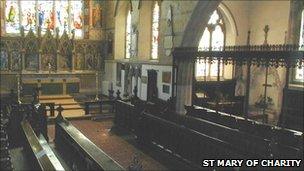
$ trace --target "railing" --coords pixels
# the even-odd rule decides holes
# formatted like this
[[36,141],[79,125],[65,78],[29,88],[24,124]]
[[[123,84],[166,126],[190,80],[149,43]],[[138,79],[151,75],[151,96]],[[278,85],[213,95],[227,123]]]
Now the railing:
[[56,148],[63,152],[69,151],[65,153],[67,162],[70,167],[76,170],[123,170],[125,169],[121,166],[103,151],[99,148],[86,137],[76,128],[61,116],[63,115],[59,114],[56,119],[55,130],[55,140]]
[[[102,114],[103,113],[104,105],[109,105],[111,106],[109,112],[114,112],[114,106],[115,100],[100,100],[96,101],[89,101],[77,103],[74,103],[82,106],[81,109],[83,109],[85,111],[85,115],[93,114],[93,110],[94,112],[96,108],[93,107],[99,106],[98,107],[98,114]],[[42,103],[43,105],[47,107],[46,110],[46,111],[50,112],[50,117],[54,117],[55,115],[55,111],[57,110],[56,106],[60,106],[62,104],[48,103]],[[76,108],[63,108],[63,110],[73,110]],[[94,114],[96,114],[95,112]]]
[[47,107],[48,107],[50,108],[45,110],[50,112],[50,116],[53,117],[55,116],[55,103],[41,103],[43,104]]
[[21,122],[21,124],[22,130],[26,139],[25,138],[24,145],[25,149],[29,152],[35,164],[33,165],[33,169],[42,170],[64,170],[63,166],[61,164],[47,143],[43,136],[39,136],[39,139],[36,135],[34,131],[31,126],[27,120],[25,120]]
[[114,110],[114,102],[116,101],[112,100],[99,100],[97,101],[90,101],[84,102],[84,105],[85,115],[87,115],[91,113],[91,106],[98,105],[99,107],[99,113],[102,114],[103,112],[103,106],[104,104],[108,104],[112,106],[112,109],[111,107],[110,112],[113,112]]

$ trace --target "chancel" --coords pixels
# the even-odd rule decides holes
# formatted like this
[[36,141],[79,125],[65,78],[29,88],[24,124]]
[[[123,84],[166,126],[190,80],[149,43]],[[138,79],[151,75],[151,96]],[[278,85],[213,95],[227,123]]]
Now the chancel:
[[203,1],[145,0],[111,1],[83,0],[29,0],[2,0],[0,4],[1,38],[0,44],[1,112],[1,170],[187,170],[253,170],[304,170],[303,157],[304,34],[304,1],[300,0],[272,1],[249,1],[209,0]]

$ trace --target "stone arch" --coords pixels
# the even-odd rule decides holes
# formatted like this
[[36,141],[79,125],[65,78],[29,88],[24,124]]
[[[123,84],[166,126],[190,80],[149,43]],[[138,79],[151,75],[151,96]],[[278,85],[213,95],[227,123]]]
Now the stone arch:
[[118,1],[115,7],[116,10],[115,15],[115,28],[114,33],[115,31],[114,40],[114,58],[117,59],[124,59],[125,55],[125,34],[126,18],[127,12],[129,5],[129,1]]
[[221,2],[218,7],[218,9],[222,16],[225,24],[226,32],[226,45],[235,45],[236,37],[237,35],[238,37],[238,30],[234,17],[231,12],[229,8],[222,2]]
[[204,29],[200,28],[205,28],[207,23],[209,19],[209,17],[201,17],[204,16],[208,16],[217,8],[221,1],[222,0],[216,0],[214,1],[199,1],[194,9],[192,14],[185,29],[181,44],[181,47],[196,47],[198,44],[203,34]]
[[209,17],[201,17],[204,16],[210,16],[210,15],[215,9],[219,9],[220,13],[224,16],[223,17],[227,31],[229,34],[230,39],[229,44],[235,44],[235,38],[238,34],[238,31],[235,20],[229,8],[224,3],[219,0],[217,1],[199,1],[194,9],[194,10],[189,20],[185,30],[181,44],[182,47],[197,47],[198,45],[204,30],[204,29],[201,28],[205,28],[209,19]]

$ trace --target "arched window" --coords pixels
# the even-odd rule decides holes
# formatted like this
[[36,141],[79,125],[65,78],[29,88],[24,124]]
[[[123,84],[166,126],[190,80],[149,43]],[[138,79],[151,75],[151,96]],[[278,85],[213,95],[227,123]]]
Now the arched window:
[[151,59],[158,59],[158,50],[159,34],[159,24],[160,12],[160,8],[158,2],[159,1],[155,1],[154,3],[152,17],[152,46],[151,55]]
[[20,27],[23,26],[26,33],[31,29],[35,32],[37,31],[38,27],[41,27],[41,33],[44,34],[48,28],[53,33],[58,27],[59,34],[62,34],[65,29],[69,34],[73,29],[75,32],[75,37],[79,38],[83,37],[83,4],[82,0],[7,0],[5,8],[5,18],[6,16],[5,25],[5,30],[7,34],[15,34],[20,32]]
[[[208,24],[203,33],[203,35],[199,43],[199,50],[221,50],[221,49],[224,45],[225,38],[224,29],[224,25],[223,20],[218,10],[215,10],[212,14],[208,22]],[[212,63],[207,62],[209,61],[203,60],[198,60],[196,63],[196,69],[195,74],[197,78],[198,79],[208,77],[209,80],[213,77],[217,77],[218,69],[218,61],[216,60],[212,61]],[[223,64],[220,64],[220,76],[223,76]]]
[[127,15],[126,24],[126,38],[125,42],[126,40],[125,45],[125,58],[128,59],[130,58],[131,54],[131,41],[132,27],[132,23],[131,25],[132,19],[131,10],[129,10]]
[[[301,26],[299,40],[300,50],[303,50],[304,52],[304,10],[302,11]],[[294,81],[298,82],[302,82],[303,84],[304,80],[304,67],[300,68],[296,68],[295,70]]]

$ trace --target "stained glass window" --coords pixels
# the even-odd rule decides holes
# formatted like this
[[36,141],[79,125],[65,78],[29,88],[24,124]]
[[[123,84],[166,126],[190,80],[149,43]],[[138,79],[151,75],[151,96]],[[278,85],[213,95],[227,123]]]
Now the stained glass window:
[[35,33],[38,27],[41,27],[41,33],[44,34],[48,28],[53,33],[57,27],[59,31],[59,35],[61,35],[65,29],[69,34],[75,29],[75,37],[83,37],[83,0],[10,0],[6,2],[6,8],[5,12],[6,20],[6,25],[5,27],[6,33],[20,33],[20,26],[24,27],[25,32],[28,32],[31,27]]
[[129,10],[127,15],[126,26],[126,39],[125,46],[126,50],[125,51],[125,58],[128,59],[130,58],[131,54],[131,36],[132,26],[131,21],[132,19],[131,15],[131,11]]
[[6,32],[9,33],[19,33],[20,24],[19,13],[19,2],[17,1],[6,1],[5,15],[6,19]]
[[[304,52],[304,9],[302,12],[301,26],[300,33],[300,41],[299,39],[300,50],[303,50]],[[295,71],[295,80],[299,82],[304,82],[304,69],[303,67],[301,68],[296,68]]]
[[64,0],[56,0],[55,2],[56,4],[55,3],[56,10],[55,8],[56,16],[56,20],[55,18],[56,24],[56,25],[59,29],[59,34],[61,35],[65,29],[66,30],[69,31],[68,24],[69,26],[69,5],[68,1]]
[[25,32],[27,32],[32,28],[34,32],[35,31],[36,21],[36,12],[35,8],[36,4],[36,1],[20,1],[21,7],[21,25],[25,27],[24,28]]
[[71,18],[70,16],[71,22],[70,20],[71,24],[71,29],[75,29],[75,36],[78,37],[82,37],[83,18],[82,7],[82,2],[78,0],[79,1],[73,1],[73,3],[71,3]]
[[[225,37],[223,29],[223,20],[217,10],[215,10],[210,17],[208,24],[203,33],[203,35],[199,43],[199,47],[198,48],[200,51],[205,50],[209,50],[220,51],[224,45],[224,37]],[[196,65],[196,77],[200,78],[201,77],[216,77],[218,74],[218,60],[213,60],[210,64],[210,61],[206,60],[197,60]],[[223,77],[223,65],[221,62],[220,67],[220,71],[219,75]]]
[[157,59],[158,57],[158,50],[159,34],[159,24],[160,12],[160,8],[157,1],[155,1],[153,10],[152,25],[152,49],[151,58],[153,59]]
[[55,26],[55,20],[54,5],[54,1],[50,1],[44,0],[46,1],[38,1],[38,5],[39,21],[39,26],[41,26],[41,29],[42,33],[45,33],[47,29],[50,29],[52,33],[53,30],[54,32]]

